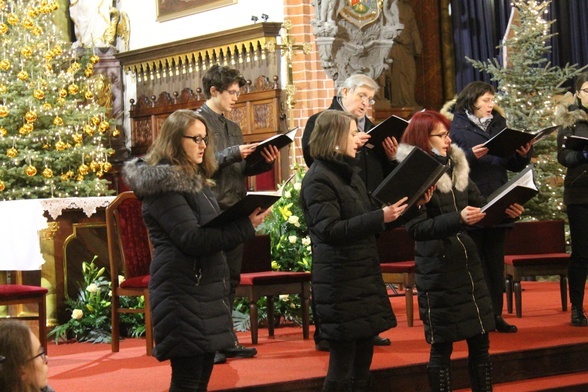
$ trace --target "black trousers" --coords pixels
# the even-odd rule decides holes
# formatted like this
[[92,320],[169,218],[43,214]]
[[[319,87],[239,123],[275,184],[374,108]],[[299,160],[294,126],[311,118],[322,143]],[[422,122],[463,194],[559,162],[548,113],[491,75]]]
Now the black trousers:
[[206,353],[204,354],[191,357],[173,358],[171,360],[172,375],[171,378],[170,392],[203,392],[207,391],[207,387],[212,371],[214,364],[214,353]]
[[[471,364],[480,364],[489,362],[489,337],[487,332],[473,337],[466,340],[468,347],[468,362]],[[450,365],[450,359],[453,348],[453,342],[443,342],[441,343],[433,343],[431,346],[429,363],[428,367],[433,367],[448,368]]]
[[370,375],[370,370],[373,354],[373,337],[349,341],[329,340],[330,351],[328,371],[325,379],[325,383],[355,379],[356,380],[368,380]]
[[571,238],[571,247],[572,251],[568,271],[569,289],[570,299],[572,306],[583,306],[584,295],[587,276],[588,266],[588,205],[567,205],[567,213],[569,222]]
[[485,281],[489,291],[493,307],[493,311],[496,316],[501,315],[503,307],[505,286],[504,271],[504,248],[505,244],[506,228],[487,228],[467,231],[475,243],[481,260]]

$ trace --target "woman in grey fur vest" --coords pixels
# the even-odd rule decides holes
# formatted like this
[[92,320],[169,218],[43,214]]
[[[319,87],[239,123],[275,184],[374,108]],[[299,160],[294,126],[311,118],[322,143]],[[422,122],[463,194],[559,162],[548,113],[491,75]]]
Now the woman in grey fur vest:
[[154,257],[151,265],[149,290],[153,321],[155,346],[153,354],[159,361],[170,360],[172,371],[170,391],[206,391],[213,366],[215,352],[234,345],[230,307],[228,303],[229,273],[224,252],[255,236],[255,227],[261,223],[269,211],[262,213],[258,210],[248,217],[239,219],[221,228],[206,228],[200,227],[221,213],[210,187],[214,184],[210,179],[217,167],[206,122],[203,117],[189,110],[178,110],[170,115],[163,124],[161,131],[144,160],[134,159],[126,163],[123,170],[124,179],[142,202],[142,212],[154,249]]
[[[481,263],[475,244],[468,234],[467,228],[478,222],[486,215],[479,210],[485,201],[474,182],[469,177],[469,167],[464,151],[452,144],[449,135],[449,120],[438,112],[426,111],[415,114],[403,136],[397,155],[397,160],[402,161],[415,146],[427,152],[442,163],[448,166],[448,170],[437,183],[431,199],[420,211],[419,215],[407,222],[406,227],[415,240],[416,281],[420,315],[425,328],[425,337],[431,348],[428,369],[430,383],[432,391],[450,391],[450,358],[454,341],[466,340],[469,348],[468,360],[470,379],[473,391],[488,391],[492,389],[488,333],[495,328],[495,324],[491,299],[485,282]],[[508,208],[507,212],[512,218],[521,214],[522,207]]]
[[556,112],[556,121],[561,127],[558,133],[558,162],[567,168],[564,184],[563,202],[566,206],[570,228],[572,252],[568,272],[570,301],[572,306],[571,325],[583,327],[588,326],[588,321],[584,312],[583,303],[588,267],[588,151],[587,145],[573,150],[567,142],[566,138],[573,135],[588,138],[588,73],[582,73],[576,80],[575,102],[569,106],[561,105]]

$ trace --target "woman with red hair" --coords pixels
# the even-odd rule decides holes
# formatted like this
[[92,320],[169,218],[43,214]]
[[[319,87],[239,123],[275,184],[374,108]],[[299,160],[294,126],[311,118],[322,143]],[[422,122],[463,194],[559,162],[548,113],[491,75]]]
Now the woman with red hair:
[[[450,391],[450,358],[454,342],[466,339],[469,350],[469,373],[473,391],[492,391],[488,332],[495,328],[492,304],[484,278],[481,262],[474,243],[468,235],[467,228],[479,222],[485,215],[480,208],[486,201],[469,177],[469,167],[464,151],[451,143],[448,119],[438,112],[425,111],[415,114],[403,136],[397,155],[398,160],[403,160],[413,148],[420,148],[448,167],[447,171],[438,182],[430,200],[413,219],[407,222],[406,227],[415,241],[416,283],[418,294],[420,316],[424,323],[426,340],[431,346],[428,368],[429,380],[433,391]],[[522,206],[511,206],[506,212],[512,217],[522,214]]]

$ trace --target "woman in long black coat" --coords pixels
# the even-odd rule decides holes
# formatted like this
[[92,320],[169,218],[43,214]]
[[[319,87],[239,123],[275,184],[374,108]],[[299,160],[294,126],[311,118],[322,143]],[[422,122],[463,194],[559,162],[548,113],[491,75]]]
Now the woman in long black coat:
[[373,352],[373,336],[397,325],[392,311],[381,273],[376,245],[376,235],[385,229],[385,224],[398,218],[406,208],[406,198],[391,206],[372,211],[365,186],[359,175],[354,159],[359,145],[356,116],[341,111],[327,110],[319,115],[309,143],[314,162],[302,181],[301,200],[312,243],[313,257],[312,273],[313,293],[319,325],[319,339],[329,340],[330,346],[329,368],[322,391],[352,390],[357,391],[369,390],[370,368]]
[[261,223],[267,213],[255,213],[218,229],[200,227],[221,212],[210,187],[213,183],[210,179],[216,168],[212,143],[204,118],[190,110],[178,110],[168,117],[144,161],[137,159],[127,162],[124,167],[124,179],[142,201],[142,212],[154,249],[154,257],[151,265],[149,290],[153,321],[155,346],[153,354],[160,361],[171,360],[172,374],[170,391],[205,391],[212,371],[215,352],[234,346],[229,298],[229,272],[224,252],[255,236],[255,227]]
[[[476,223],[485,216],[479,209],[486,201],[469,177],[469,167],[464,151],[452,144],[449,135],[449,122],[440,112],[426,111],[414,115],[404,135],[396,158],[402,161],[415,146],[422,149],[449,167],[437,184],[431,200],[421,209],[420,213],[406,224],[407,230],[415,240],[416,282],[418,293],[420,316],[424,323],[426,340],[431,346],[428,370],[432,391],[450,391],[449,367],[453,341],[467,340],[469,350],[468,362],[473,391],[489,391],[492,387],[488,332],[495,328],[492,304],[475,244],[468,234],[467,227]],[[514,211],[511,206],[507,212],[512,218],[522,213],[522,207]]]

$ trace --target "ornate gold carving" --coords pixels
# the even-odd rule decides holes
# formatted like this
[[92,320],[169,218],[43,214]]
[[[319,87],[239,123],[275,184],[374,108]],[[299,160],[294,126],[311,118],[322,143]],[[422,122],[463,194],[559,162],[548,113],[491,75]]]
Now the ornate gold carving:
[[41,240],[51,240],[53,239],[55,234],[59,228],[59,223],[57,222],[48,222],[47,224],[47,228],[43,229],[39,231],[39,236]]

